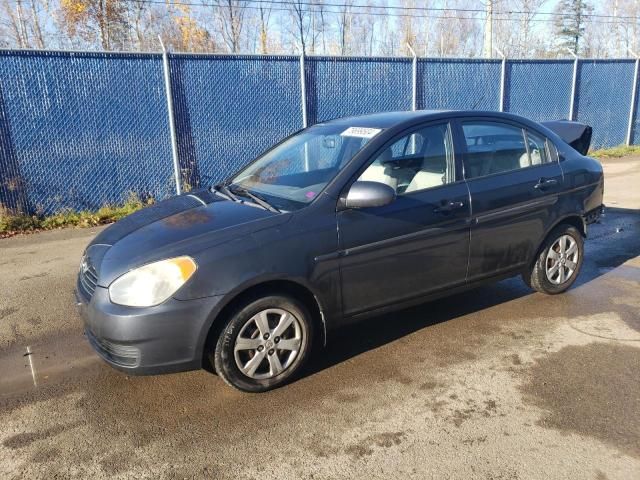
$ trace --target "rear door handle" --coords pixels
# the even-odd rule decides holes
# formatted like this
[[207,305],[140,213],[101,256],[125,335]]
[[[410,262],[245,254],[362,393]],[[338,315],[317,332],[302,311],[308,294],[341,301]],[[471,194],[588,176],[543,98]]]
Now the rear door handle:
[[464,207],[464,203],[460,201],[443,201],[441,206],[435,208],[433,213],[447,213]]
[[536,184],[534,186],[535,189],[544,190],[547,188],[554,186],[558,184],[558,181],[555,179],[550,179],[540,178]]

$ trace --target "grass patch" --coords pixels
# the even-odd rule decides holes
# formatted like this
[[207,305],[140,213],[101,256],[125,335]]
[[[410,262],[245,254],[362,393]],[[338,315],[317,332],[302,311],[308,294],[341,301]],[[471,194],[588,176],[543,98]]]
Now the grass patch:
[[153,198],[143,202],[136,194],[132,194],[124,203],[117,205],[105,205],[95,212],[89,211],[82,211],[64,210],[49,216],[13,214],[0,205],[0,238],[12,236],[16,234],[70,227],[89,227],[112,223],[150,204],[154,203]]
[[589,156],[596,158],[620,158],[629,155],[640,155],[640,146],[631,145],[631,146],[624,145],[620,145],[615,147],[603,149],[594,150],[589,152]]

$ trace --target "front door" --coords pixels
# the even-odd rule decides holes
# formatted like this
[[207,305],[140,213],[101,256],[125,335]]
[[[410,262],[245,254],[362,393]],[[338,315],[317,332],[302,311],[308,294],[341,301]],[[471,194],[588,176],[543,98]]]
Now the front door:
[[390,204],[382,207],[342,210],[337,215],[341,259],[340,263],[344,315],[351,315],[407,300],[465,281],[469,246],[469,191],[457,170],[450,126],[445,123],[421,127],[401,136],[379,152],[358,179],[384,183],[396,189],[397,199]]

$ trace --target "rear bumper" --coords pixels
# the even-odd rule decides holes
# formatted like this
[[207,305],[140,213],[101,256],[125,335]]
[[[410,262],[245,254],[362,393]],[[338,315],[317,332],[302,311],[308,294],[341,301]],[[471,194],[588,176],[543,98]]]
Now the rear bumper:
[[170,299],[158,306],[145,308],[134,308],[111,304],[107,288],[97,287],[90,300],[76,290],[77,308],[84,322],[85,333],[90,344],[102,359],[116,369],[133,374],[151,374],[175,372],[201,368],[204,343],[215,308],[221,297],[214,297],[185,301]]
[[584,214],[583,218],[586,225],[593,224],[591,223],[596,223],[604,212],[605,207],[604,203],[598,207]]

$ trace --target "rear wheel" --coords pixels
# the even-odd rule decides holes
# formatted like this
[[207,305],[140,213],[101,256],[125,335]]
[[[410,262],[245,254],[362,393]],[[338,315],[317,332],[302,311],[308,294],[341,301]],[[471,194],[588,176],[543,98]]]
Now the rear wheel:
[[310,314],[305,306],[295,299],[287,296],[271,295],[248,302],[231,316],[218,339],[215,349],[212,354],[216,372],[228,384],[240,390],[248,392],[262,392],[281,386],[294,378],[301,370],[308,357],[312,340],[313,331]]
[[561,293],[569,289],[576,279],[582,265],[584,253],[584,243],[582,235],[574,226],[562,224],[555,228],[549,235],[531,270],[523,275],[524,281],[534,289],[542,293],[551,294]]

